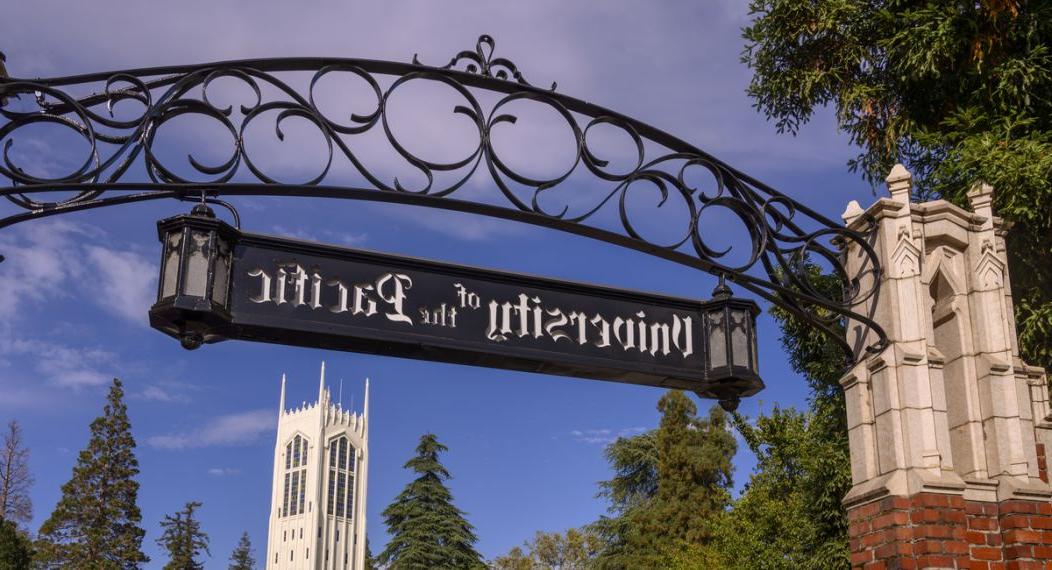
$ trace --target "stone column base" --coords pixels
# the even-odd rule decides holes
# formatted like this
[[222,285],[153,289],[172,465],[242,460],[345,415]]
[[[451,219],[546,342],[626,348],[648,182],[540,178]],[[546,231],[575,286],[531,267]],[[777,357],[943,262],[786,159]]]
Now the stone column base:
[[877,500],[851,506],[848,511],[851,560],[852,568],[864,570],[940,568],[982,570],[1042,570],[1052,568],[1052,505],[1049,501],[1017,500],[990,502],[967,500],[962,495],[924,492],[910,497],[886,496]]

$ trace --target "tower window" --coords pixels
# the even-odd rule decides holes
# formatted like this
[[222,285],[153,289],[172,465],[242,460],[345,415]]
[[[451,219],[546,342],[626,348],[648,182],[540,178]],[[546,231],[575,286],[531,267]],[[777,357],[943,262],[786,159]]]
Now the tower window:
[[353,505],[355,449],[344,435],[330,441],[329,448],[329,473],[327,514],[346,518],[352,516]]
[[306,460],[307,456],[308,440],[297,434],[286,446],[285,462],[286,470],[281,516],[293,516],[304,512],[307,477]]

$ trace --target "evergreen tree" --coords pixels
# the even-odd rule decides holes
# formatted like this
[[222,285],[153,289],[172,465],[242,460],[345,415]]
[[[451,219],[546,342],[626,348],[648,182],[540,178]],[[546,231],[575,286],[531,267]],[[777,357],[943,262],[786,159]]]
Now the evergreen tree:
[[372,553],[371,548],[368,537],[366,539],[366,548],[365,557],[364,570],[376,570],[378,565],[377,561]]
[[[207,535],[201,530],[200,523],[195,517],[195,511],[203,505],[199,502],[193,501],[186,503],[183,509],[172,515],[166,515],[161,524],[163,531],[156,543],[166,549],[169,555],[169,562],[164,566],[164,570],[202,570],[205,566],[196,559],[202,552],[210,555],[208,546],[209,542]],[[243,543],[247,543],[247,534],[242,537]]]
[[17,526],[12,520],[2,520],[0,524],[0,568],[7,570],[30,570],[32,558],[32,544],[28,537]]
[[436,436],[430,433],[422,436],[416,450],[416,455],[403,466],[418,475],[382,513],[391,538],[378,560],[391,570],[428,570],[438,568],[472,569],[485,567],[479,554],[474,548],[477,538],[472,527],[464,517],[464,513],[454,506],[451,493],[444,482],[452,477],[439,460],[439,454],[449,449],[437,441]]
[[747,45],[742,58],[755,71],[748,91],[759,110],[776,123],[779,130],[794,133],[819,109],[834,107],[839,126],[862,151],[849,165],[874,183],[883,180],[895,162],[903,162],[914,174],[917,194],[924,199],[939,197],[967,207],[966,193],[974,182],[982,179],[995,187],[994,210],[1012,224],[1006,237],[1022,357],[1030,363],[1052,370],[1052,239],[1052,96],[1052,0],[959,2],[874,0],[862,3],[842,0],[751,0],[752,23],[743,30]]
[[658,403],[663,418],[658,429],[634,438],[618,440],[607,449],[607,456],[614,462],[615,478],[601,484],[601,495],[611,499],[611,517],[604,518],[591,527],[608,542],[596,561],[600,568],[620,569],[639,568],[689,568],[711,566],[717,558],[708,546],[726,507],[730,504],[732,461],[737,446],[727,427],[726,416],[720,408],[713,406],[707,418],[698,419],[694,403],[680,391],[673,390],[665,394]]
[[[230,557],[230,561],[229,570],[254,570],[255,566],[255,561],[252,555],[252,547],[248,533],[244,532],[241,537],[237,546]],[[371,570],[367,561],[366,570]]]
[[23,446],[20,425],[13,419],[8,425],[8,431],[5,435],[0,452],[0,522],[7,521],[12,521],[16,523],[28,523],[32,517],[32,504],[29,495],[29,489],[34,482],[28,468],[28,462],[29,450]]
[[122,383],[114,378],[102,415],[91,422],[89,443],[80,453],[71,478],[62,488],[62,495],[54,511],[40,529],[36,559],[43,568],[82,569],[136,569],[149,560],[140,549],[145,532],[140,526],[141,514],[136,502],[139,485],[135,478],[139,471],[134,451],[135,445],[123,398]]

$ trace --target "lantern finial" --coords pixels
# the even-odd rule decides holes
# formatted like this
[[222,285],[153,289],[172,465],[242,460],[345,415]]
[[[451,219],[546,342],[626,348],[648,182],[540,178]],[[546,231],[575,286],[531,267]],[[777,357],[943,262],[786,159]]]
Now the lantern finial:
[[719,283],[712,293],[713,298],[718,299],[726,299],[731,297],[733,293],[729,286],[727,286],[725,279],[725,274],[720,273],[719,278]]

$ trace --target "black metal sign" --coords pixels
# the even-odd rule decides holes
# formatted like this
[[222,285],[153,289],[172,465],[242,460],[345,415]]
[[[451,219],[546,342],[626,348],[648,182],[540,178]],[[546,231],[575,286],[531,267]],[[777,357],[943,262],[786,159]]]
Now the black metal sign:
[[[182,216],[159,223],[162,242],[166,243],[158,303],[151,311],[151,324],[170,335],[210,342],[226,339],[242,339],[440,361],[679,388],[705,392],[710,380],[704,308],[710,303],[364,251],[239,232],[212,218]],[[187,290],[197,278],[196,295]]]

